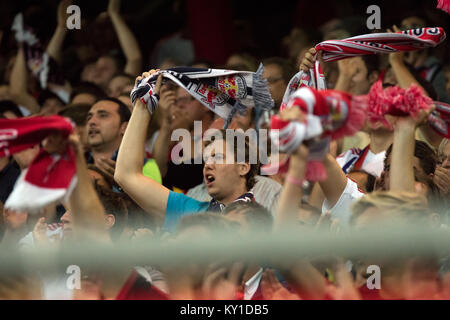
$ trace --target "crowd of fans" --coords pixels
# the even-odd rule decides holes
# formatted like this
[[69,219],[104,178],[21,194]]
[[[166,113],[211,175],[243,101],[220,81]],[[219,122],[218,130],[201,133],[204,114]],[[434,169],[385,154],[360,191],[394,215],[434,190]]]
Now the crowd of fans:
[[[66,241],[94,241],[113,245],[126,244],[132,249],[135,241],[164,241],[169,235],[177,241],[192,238],[209,240],[222,230],[232,237],[282,231],[285,226],[296,226],[299,232],[318,229],[341,233],[399,221],[405,225],[419,221],[423,228],[447,233],[450,222],[450,143],[423,121],[426,115],[388,118],[392,130],[381,123],[368,123],[358,134],[333,141],[324,162],[327,178],[316,183],[303,181],[310,147],[302,143],[290,157],[289,171],[263,177],[258,164],[248,162],[219,164],[209,160],[195,165],[198,154],[183,155],[184,163],[176,164],[171,160],[172,150],[178,142],[170,138],[175,129],[188,129],[194,141],[194,121],[201,121],[203,133],[209,128],[223,128],[224,121],[183,89],[168,81],[158,87],[160,98],[156,111],[151,115],[141,100],[132,105],[130,97],[135,81],[161,70],[183,65],[200,68],[224,69],[256,72],[260,60],[275,107],[265,119],[268,128],[270,115],[277,114],[290,79],[300,70],[309,71],[314,65],[316,54],[313,44],[328,39],[339,39],[370,32],[364,24],[356,28],[354,17],[329,19],[313,33],[308,27],[295,27],[280,40],[279,56],[261,56],[236,41],[225,60],[212,48],[211,58],[205,52],[228,37],[218,21],[211,29],[218,30],[217,38],[203,38],[205,44],[198,46],[199,39],[189,39],[183,27],[156,41],[148,60],[140,47],[148,47],[146,35],[152,29],[132,30],[121,12],[126,3],[110,0],[100,15],[92,19],[82,18],[87,9],[81,6],[82,25],[80,30],[69,30],[66,25],[68,1],[64,0],[58,4],[55,30],[46,42],[42,9],[35,3],[22,10],[24,25],[31,25],[44,47],[44,51],[56,65],[57,74],[49,76],[44,88],[33,68],[33,60],[28,47],[16,39],[10,25],[0,30],[1,79],[0,88],[0,118],[13,119],[25,117],[58,115],[72,119],[77,129],[66,142],[49,139],[24,151],[0,159],[0,241],[2,249],[19,251],[61,246]],[[430,257],[417,256],[412,252],[404,257],[390,257],[374,262],[367,258],[331,257],[307,257],[291,264],[275,261],[262,265],[238,262],[215,262],[207,266],[193,265],[137,267],[114,279],[114,285],[108,285],[107,274],[84,275],[80,289],[68,289],[64,280],[4,274],[0,275],[0,298],[9,299],[318,299],[450,299],[450,252],[437,256],[430,249]],[[397,85],[405,89],[416,83],[434,100],[450,104],[450,51],[445,41],[439,48],[351,58],[323,64],[328,87],[356,95],[367,94],[376,80],[382,79],[384,87]],[[15,212],[3,207],[16,181],[41,149],[55,150],[63,143],[69,143],[75,151],[78,181],[67,202],[53,204],[40,213]],[[443,25],[441,15],[421,16],[417,10],[415,15],[399,16],[393,31]],[[250,108],[245,115],[236,114],[229,128],[247,130],[255,127],[255,112]],[[381,288],[371,289],[366,286],[366,267],[371,264],[381,265]],[[215,140],[199,149],[226,157],[227,144]],[[173,1],[170,10],[182,12],[183,1]],[[198,18],[192,11],[196,6],[187,0],[188,13]],[[139,279],[145,279],[149,285],[134,288]],[[244,35],[247,24],[237,21]],[[255,146],[245,144],[246,155]],[[228,18],[229,10],[224,10],[223,20]]]

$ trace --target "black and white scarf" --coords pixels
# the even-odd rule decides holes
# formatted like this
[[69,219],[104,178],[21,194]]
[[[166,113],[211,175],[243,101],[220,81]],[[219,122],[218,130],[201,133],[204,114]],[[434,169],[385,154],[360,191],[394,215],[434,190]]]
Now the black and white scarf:
[[36,32],[29,26],[24,23],[23,13],[19,13],[15,16],[11,30],[14,32],[16,41],[23,47],[27,68],[31,71],[33,75],[39,82],[41,88],[46,90],[48,83],[52,83],[60,85],[64,85],[65,81],[61,68],[58,64],[47,52],[40,39],[36,36]]
[[151,113],[156,109],[159,100],[159,96],[153,93],[158,76],[162,74],[163,78],[171,80],[188,92],[192,97],[196,99],[212,111],[225,120],[225,128],[227,128],[236,112],[244,113],[247,108],[255,108],[256,114],[256,127],[259,128],[259,119],[263,111],[272,109],[274,105],[266,80],[262,78],[263,69],[263,65],[261,64],[256,72],[238,71],[218,69],[195,68],[187,67],[177,67],[166,70],[162,70],[138,82],[131,93],[131,98],[133,106],[138,98],[145,104]]
[[[218,201],[214,199],[212,199],[207,210],[209,212],[222,212],[225,208],[226,206]],[[234,202],[245,202],[243,203],[251,202],[255,202],[254,196],[253,192],[247,192],[242,195],[235,200]]]

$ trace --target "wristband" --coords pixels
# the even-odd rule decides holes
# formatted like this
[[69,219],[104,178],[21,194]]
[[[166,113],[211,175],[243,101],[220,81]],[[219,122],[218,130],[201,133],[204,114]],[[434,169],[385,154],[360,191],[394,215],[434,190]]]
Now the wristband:
[[294,177],[291,175],[287,175],[286,180],[288,182],[302,188],[303,186],[303,184],[304,180],[302,179],[298,179]]

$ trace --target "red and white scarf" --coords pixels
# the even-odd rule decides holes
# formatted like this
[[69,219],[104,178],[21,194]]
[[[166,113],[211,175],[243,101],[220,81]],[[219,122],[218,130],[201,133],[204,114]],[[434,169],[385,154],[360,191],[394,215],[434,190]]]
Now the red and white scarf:
[[385,124],[386,127],[392,129],[390,125],[384,117],[387,114],[397,116],[403,116],[410,115],[415,118],[421,110],[430,110],[434,104],[435,109],[430,113],[427,119],[428,123],[437,133],[446,138],[450,138],[450,132],[449,128],[450,120],[450,105],[441,102],[435,101],[426,96],[421,88],[413,84],[409,89],[404,89],[397,86],[391,86],[384,89],[383,90],[381,80],[378,80],[371,88],[368,95],[368,105],[367,112],[369,119],[373,122],[379,121]]
[[[321,160],[327,155],[330,141],[348,135],[352,135],[360,130],[364,124],[366,116],[365,110],[367,105],[367,96],[353,96],[347,93],[334,90],[318,90],[307,87],[302,87],[294,92],[287,104],[282,106],[281,110],[288,108],[299,108],[307,115],[304,122],[282,120],[280,116],[276,115],[271,118],[271,137],[281,152],[290,154],[295,151],[302,142],[307,140],[311,141],[309,148],[310,149],[306,171],[305,178],[310,181],[318,181],[326,178],[326,173]],[[263,172],[268,175],[278,169],[287,170],[288,160],[280,164],[274,164],[263,166]]]
[[[319,132],[315,127],[320,123],[324,132],[329,131],[321,136],[322,142],[314,142],[309,148],[314,151],[310,155],[309,164],[310,169],[306,171],[306,179],[313,181],[325,179],[326,175],[320,161],[325,156],[328,149],[328,143],[331,139],[351,133],[352,129],[357,128],[366,117],[360,111],[366,107],[361,103],[365,99],[361,97],[358,108],[349,108],[352,104],[344,94],[336,92],[336,96],[330,101],[330,97],[325,97],[328,103],[320,103],[320,93],[313,90],[315,100],[314,104],[309,103],[309,108],[305,111],[309,116],[304,124],[291,124],[281,121],[275,116],[272,121],[272,129],[278,129],[280,133],[274,133],[275,140],[279,139],[279,146],[281,151],[292,152],[302,141],[310,139],[308,131]],[[440,27],[405,30],[397,33],[378,33],[362,35],[340,40],[330,40],[319,43],[315,48],[317,52],[321,51],[324,62],[332,61],[369,54],[391,53],[401,51],[409,51],[438,46],[446,37],[445,31]],[[314,68],[308,73],[301,71],[290,80],[283,99],[281,110],[294,104],[296,94],[304,87],[308,87],[320,90],[326,89],[326,81],[319,62],[317,59]],[[414,106],[415,110],[409,110],[414,113],[421,108],[426,108],[430,107],[430,101],[416,88],[403,92],[398,92],[398,87],[394,90],[403,101],[412,101],[417,98],[421,98],[422,104]],[[443,115],[443,111],[435,113],[431,116],[435,127],[439,127],[440,134],[448,134],[448,118],[439,118]],[[372,112],[371,116],[383,117],[386,113],[399,111],[403,112],[406,110],[396,108],[392,104],[391,108],[381,108],[378,113]],[[314,116],[319,116],[316,112],[317,106],[321,111],[320,122],[312,120]],[[336,104],[342,109],[335,116],[333,108]],[[375,111],[377,103],[372,103],[371,112]],[[308,95],[305,90],[302,94],[305,99]],[[321,93],[326,96],[328,89]],[[352,118],[358,120],[354,124]],[[268,171],[271,166],[265,166]]]
[[[6,201],[5,207],[15,211],[32,213],[37,212],[48,204],[60,201],[66,201],[71,191],[76,184],[76,165],[74,152],[69,145],[64,154],[50,154],[42,148],[28,168],[23,171],[16,183],[12,192]],[[60,116],[51,116],[49,117],[35,117],[15,119],[0,119],[0,157],[4,157],[30,148],[38,144],[49,135],[55,133],[60,133],[66,136],[73,132],[74,126],[72,122],[68,119]]]
[[[445,31],[440,27],[428,27],[424,28],[412,29],[394,33],[378,33],[366,34],[352,37],[341,40],[329,40],[321,42],[315,46],[316,52],[321,51],[324,62],[332,61],[370,54],[387,54],[402,51],[410,51],[427,48],[435,47],[444,41],[446,37]],[[294,76],[290,81],[283,99],[283,104],[287,104],[289,98],[293,93],[297,89],[304,86],[312,87],[319,90],[326,89],[326,82],[318,60],[316,59],[315,68],[308,73],[301,71]]]

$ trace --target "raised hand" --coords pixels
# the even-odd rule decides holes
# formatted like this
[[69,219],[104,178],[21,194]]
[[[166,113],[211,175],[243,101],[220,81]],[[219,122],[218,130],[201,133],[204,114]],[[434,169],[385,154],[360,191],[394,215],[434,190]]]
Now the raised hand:
[[305,71],[303,72],[308,72],[309,70],[314,68],[314,64],[316,60],[316,58],[315,57],[317,52],[316,52],[315,48],[310,48],[305,54],[305,55],[300,65],[300,70]]
[[48,238],[46,234],[47,227],[47,223],[45,221],[45,217],[41,217],[37,222],[34,227],[33,230],[33,237],[35,242],[39,245],[48,244],[49,242]]
[[161,93],[159,103],[159,109],[162,114],[162,122],[163,120],[162,126],[166,125],[168,128],[172,122],[172,116],[171,109],[175,104],[176,99],[175,98],[175,92],[163,85],[160,91]]
[[446,196],[450,195],[450,170],[449,168],[441,167],[437,167],[434,174],[433,179],[434,183],[436,184],[439,189],[441,194],[445,196]]
[[[400,52],[396,52],[389,54],[389,61],[391,65],[397,63],[403,63],[404,56],[404,52],[402,51],[398,51]],[[387,32],[390,33],[397,32],[401,32],[401,30],[395,25],[394,24],[391,31],[391,29],[387,29]]]
[[67,13],[67,7],[68,7],[72,4],[72,0],[61,0],[58,6],[57,13],[57,21],[58,27],[62,27],[64,28],[66,27]]
[[99,169],[110,179],[114,180],[114,176],[116,164],[116,161],[110,159],[104,158],[100,158],[97,162],[96,164]]
[[351,79],[362,71],[364,67],[364,62],[361,57],[353,57],[355,58],[350,58],[338,60],[337,63],[339,71],[339,75],[346,76],[346,77]]
[[415,117],[409,115],[407,116],[398,116],[388,115],[390,114],[385,115],[385,118],[395,131],[396,130],[400,130],[400,128],[402,128],[406,126],[415,128],[425,123],[430,113],[433,111],[434,107],[427,110],[422,109]]

